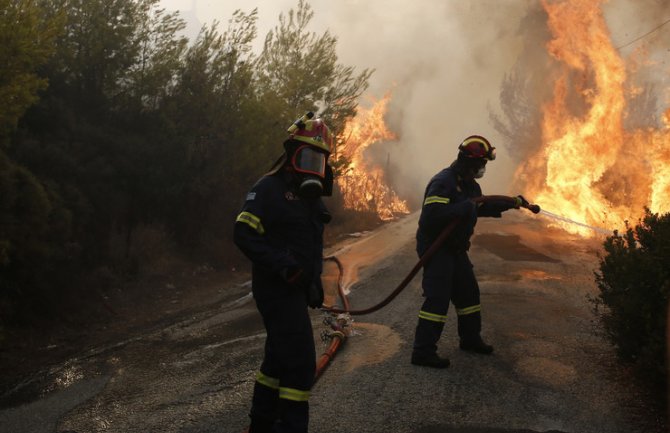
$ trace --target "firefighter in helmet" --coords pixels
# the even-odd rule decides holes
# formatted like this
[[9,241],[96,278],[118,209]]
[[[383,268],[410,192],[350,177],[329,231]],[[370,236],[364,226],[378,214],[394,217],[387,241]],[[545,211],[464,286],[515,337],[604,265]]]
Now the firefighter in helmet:
[[304,433],[308,431],[308,401],[316,370],[316,356],[311,322],[308,309],[321,307],[323,300],[323,287],[321,281],[324,225],[330,221],[331,217],[321,198],[332,194],[333,179],[332,170],[328,163],[332,142],[330,131],[324,122],[309,112],[288,128],[289,137],[284,143],[284,152],[268,173],[260,178],[249,192],[234,227],[234,242],[252,262],[252,293],[266,329],[267,335],[263,360],[256,377],[250,413],[251,422],[249,432],[254,433],[277,432]]
[[444,227],[455,219],[460,221],[445,242],[425,264],[422,282],[424,301],[419,312],[411,360],[411,364],[439,368],[449,367],[449,359],[437,355],[437,344],[444,327],[450,302],[454,304],[458,320],[458,333],[460,340],[460,349],[482,354],[491,354],[494,348],[481,339],[481,311],[479,287],[467,252],[469,248],[477,217],[500,217],[502,212],[522,204],[521,197],[515,198],[516,206],[507,201],[476,204],[470,199],[482,196],[480,185],[475,181],[484,175],[487,162],[495,159],[495,148],[483,136],[473,135],[468,137],[459,145],[457,158],[452,164],[435,175],[429,182],[426,188],[416,236],[418,256],[422,256],[436,239]]

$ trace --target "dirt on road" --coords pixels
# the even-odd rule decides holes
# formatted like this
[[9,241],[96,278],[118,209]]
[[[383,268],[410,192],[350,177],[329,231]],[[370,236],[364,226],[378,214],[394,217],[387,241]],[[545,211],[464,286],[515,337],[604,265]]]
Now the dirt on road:
[[[314,388],[311,401],[311,432],[485,433],[546,432],[579,433],[666,432],[662,411],[616,361],[613,349],[602,338],[586,297],[595,293],[594,277],[601,239],[586,240],[546,226],[546,222],[518,212],[500,219],[480,219],[470,253],[482,291],[483,336],[497,348],[493,356],[479,356],[459,351],[452,309],[440,343],[440,353],[451,358],[452,366],[444,371],[411,366],[409,358],[418,309],[421,303],[420,275],[388,306],[372,314],[353,318],[353,332]],[[64,355],[28,374],[1,398],[0,433],[81,432],[171,432],[178,433],[239,432],[246,424],[254,378],[261,359],[265,334],[243,274],[234,281],[210,281],[200,297],[167,297],[144,319],[131,324],[120,321],[111,332],[95,331],[105,338],[65,344]],[[417,261],[414,249],[415,214],[338,244],[326,253],[338,256],[345,268],[343,282],[353,309],[370,307],[392,291]],[[326,348],[321,339],[323,313],[312,311],[317,351]],[[336,267],[328,265],[324,279],[335,300]],[[191,303],[181,310],[172,301]],[[137,307],[129,306],[126,314],[137,314]],[[183,286],[188,294],[199,288]]]

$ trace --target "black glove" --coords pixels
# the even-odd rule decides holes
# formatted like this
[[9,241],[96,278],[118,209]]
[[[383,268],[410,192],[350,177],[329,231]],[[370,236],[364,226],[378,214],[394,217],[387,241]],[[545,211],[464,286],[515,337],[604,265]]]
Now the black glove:
[[323,288],[319,281],[315,282],[309,277],[308,273],[298,266],[290,266],[281,270],[280,273],[281,277],[292,287],[303,292],[306,300],[309,307],[314,308],[318,308],[322,306],[324,298]]
[[323,304],[324,298],[324,294],[322,285],[313,282],[309,287],[306,293],[306,298],[308,306],[312,308],[320,308]]
[[309,288],[310,282],[309,276],[307,274],[301,267],[297,266],[290,266],[282,269],[280,273],[283,280],[293,287],[303,290],[307,290]]
[[523,207],[527,207],[530,203],[521,195],[519,195],[515,197],[514,198],[516,202],[515,208],[518,209],[523,206]]

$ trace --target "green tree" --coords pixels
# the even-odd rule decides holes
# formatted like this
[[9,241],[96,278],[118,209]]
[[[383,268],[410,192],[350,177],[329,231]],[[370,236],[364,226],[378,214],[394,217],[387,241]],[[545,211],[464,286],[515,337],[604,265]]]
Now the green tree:
[[161,104],[174,88],[174,78],[181,65],[182,59],[188,44],[188,38],[179,35],[184,28],[186,24],[177,13],[166,14],[164,9],[155,7],[159,2],[154,0],[139,3],[138,14],[131,44],[136,55],[123,78],[118,84],[118,90],[117,99],[120,103],[118,109],[123,110],[125,115],[134,116],[139,113],[156,111],[160,108]]
[[606,254],[600,261],[600,272],[595,274],[600,293],[593,301],[595,309],[604,327],[606,335],[615,346],[621,359],[634,365],[636,370],[653,384],[664,384],[667,373],[666,344],[667,309],[670,292],[670,214],[658,215],[648,211],[636,227],[628,227],[623,234],[615,233],[604,242]]
[[0,144],[7,141],[7,137],[15,128],[18,120],[37,99],[38,92],[46,88],[48,82],[47,78],[38,74],[38,70],[50,57],[55,49],[55,39],[60,31],[61,20],[59,16],[51,17],[47,16],[36,0],[0,0],[0,60],[0,102]]
[[[374,71],[366,69],[356,75],[353,67],[339,64],[336,52],[337,38],[327,30],[321,35],[308,31],[307,27],[314,16],[314,12],[305,0],[299,0],[297,10],[291,9],[286,16],[281,14],[279,18],[279,25],[269,32],[265,39],[264,47],[256,63],[257,77],[262,103],[269,107],[284,124],[289,124],[308,109],[317,110],[328,120],[330,126],[336,134],[341,132],[347,120],[355,115],[358,97],[368,88],[368,80]],[[280,131],[278,131],[277,140],[283,139]]]
[[11,136],[15,131],[19,120],[30,106],[38,100],[38,94],[48,86],[48,78],[39,71],[50,59],[56,48],[56,38],[61,34],[62,14],[47,14],[40,1],[20,0],[0,0],[0,56],[3,60],[0,66],[0,132],[0,171],[0,326],[15,315],[15,307],[19,298],[39,298],[38,294],[48,283],[49,278],[53,276],[52,259],[59,253],[59,245],[69,232],[69,214],[61,205],[57,195],[43,184],[29,169],[11,160],[6,153],[11,145]]
[[[59,297],[50,287],[61,276],[59,267],[68,253],[66,243],[69,238],[71,229],[71,214],[63,205],[58,195],[44,185],[27,169],[10,161],[5,155],[0,152],[0,329],[5,322],[18,318],[17,313],[23,310],[19,307],[28,305],[39,306],[44,311]],[[27,320],[29,316],[25,315],[22,319]]]
[[160,0],[41,0],[7,3],[8,5],[36,6],[35,15],[49,23],[61,19],[62,31],[53,37],[53,56],[30,56],[30,63],[17,63],[39,80],[28,93],[34,96],[12,118],[17,127],[0,158],[0,309],[8,292],[18,308],[47,304],[49,312],[58,314],[58,305],[44,300],[67,299],[66,293],[81,298],[96,285],[80,283],[99,268],[109,268],[119,276],[136,269],[133,254],[137,227],[161,228],[189,258],[224,264],[222,245],[229,243],[235,214],[248,187],[281,154],[287,126],[306,110],[318,108],[336,133],[355,111],[356,99],[367,86],[368,70],[356,75],[352,68],[339,65],[335,53],[336,39],[327,32],[320,37],[305,30],[313,14],[305,2],[268,36],[261,60],[252,53],[251,44],[256,36],[257,11],[234,13],[225,32],[219,33],[217,22],[203,28],[196,40],[189,42],[179,35],[185,24],[177,14],[169,14],[158,7]]
[[168,177],[162,165],[165,150],[155,134],[163,128],[157,110],[170,93],[187,44],[186,39],[178,35],[184,26],[183,20],[158,8],[158,0],[52,0],[44,3],[50,14],[60,12],[66,17],[64,34],[57,40],[57,54],[45,69],[50,79],[50,87],[45,91],[42,99],[24,119],[25,127],[13,150],[13,157],[19,162],[69,194],[64,198],[73,211],[76,225],[82,229],[76,233],[82,248],[82,256],[91,265],[109,260],[109,239],[121,232],[126,241],[125,256],[129,254],[134,228],[140,223],[158,218],[160,194]]
[[[231,202],[239,187],[236,169],[241,160],[252,155],[255,142],[250,142],[250,137],[257,141],[255,135],[244,136],[255,116],[251,114],[255,103],[252,64],[251,44],[256,34],[257,10],[247,13],[235,11],[226,31],[221,34],[217,31],[218,22],[203,28],[197,38],[187,51],[176,77],[176,85],[164,108],[166,116],[173,121],[172,127],[166,129],[171,135],[165,139],[174,141],[175,154],[181,156],[181,168],[174,171],[178,186],[174,213],[177,234],[181,243],[192,246],[201,244],[206,239],[216,239],[219,243],[229,230],[228,226],[222,226],[220,221],[230,218]],[[206,230],[207,236],[201,236]],[[221,250],[217,247],[211,250]]]
[[98,115],[110,106],[119,91],[119,84],[125,81],[131,72],[141,48],[139,40],[134,37],[140,24],[146,20],[146,14],[159,0],[52,0],[49,4],[53,10],[62,10],[66,15],[66,31],[60,39],[52,73],[60,78],[64,84],[72,86],[74,101],[80,102],[93,115]]

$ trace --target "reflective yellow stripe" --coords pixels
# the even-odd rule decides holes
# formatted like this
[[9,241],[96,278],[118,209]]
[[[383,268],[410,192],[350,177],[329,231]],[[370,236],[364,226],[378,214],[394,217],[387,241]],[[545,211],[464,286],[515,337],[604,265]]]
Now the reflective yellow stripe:
[[478,312],[482,311],[481,310],[481,306],[482,305],[479,304],[461,309],[457,309],[457,314],[460,315],[466,315]]
[[259,218],[254,215],[250,213],[245,211],[240,213],[237,218],[235,222],[241,222],[247,224],[261,235],[264,234],[264,228]]
[[448,204],[450,201],[450,199],[445,197],[435,196],[429,196],[428,198],[427,196],[423,204],[424,206],[430,204],[435,203]]
[[445,323],[447,319],[447,315],[440,315],[432,313],[431,313],[421,310],[419,313],[418,318],[432,321]]
[[295,389],[290,388],[280,387],[279,390],[279,398],[287,400],[295,401],[299,402],[308,401],[310,395],[310,391],[303,391]]
[[268,376],[259,371],[256,376],[256,381],[261,384],[273,389],[279,389],[279,379],[276,379]]
[[484,137],[473,137],[466,140],[462,143],[462,146],[466,146],[470,143],[473,142],[477,142],[482,143],[487,154],[489,151],[490,147],[489,143],[486,142],[488,141],[481,139]]

